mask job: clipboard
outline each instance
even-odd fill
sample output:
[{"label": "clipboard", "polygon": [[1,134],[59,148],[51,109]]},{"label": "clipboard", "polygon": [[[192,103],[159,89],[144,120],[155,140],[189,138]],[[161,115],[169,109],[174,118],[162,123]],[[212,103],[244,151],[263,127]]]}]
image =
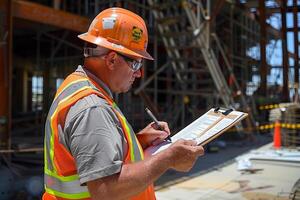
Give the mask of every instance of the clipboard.
[{"label": "clipboard", "polygon": [[[218,108],[214,108],[213,111],[211,110],[206,114],[212,115],[216,115],[220,116],[220,119],[215,122],[215,123],[208,127],[206,131],[204,133],[212,127],[216,125],[216,124],[222,120],[227,118],[232,119],[233,119],[237,116],[233,113],[234,110],[230,108],[228,109],[217,107]],[[217,133],[208,139],[198,144],[199,145],[204,145],[208,144],[208,143],[216,138],[225,132],[239,122],[247,117],[248,115],[247,113],[243,113],[241,117],[236,121],[230,125],[225,127],[223,130],[218,133]]]},{"label": "clipboard", "polygon": [[[195,140],[198,145],[205,145],[219,136],[248,116],[248,114],[243,112],[232,110],[234,109],[229,109],[217,107],[218,108],[212,108],[205,113],[190,124],[177,133],[171,137],[173,142],[175,142],[180,139]],[[173,143],[165,141],[157,146],[153,146],[147,149],[147,153],[149,153],[153,155],[167,148]]]}]

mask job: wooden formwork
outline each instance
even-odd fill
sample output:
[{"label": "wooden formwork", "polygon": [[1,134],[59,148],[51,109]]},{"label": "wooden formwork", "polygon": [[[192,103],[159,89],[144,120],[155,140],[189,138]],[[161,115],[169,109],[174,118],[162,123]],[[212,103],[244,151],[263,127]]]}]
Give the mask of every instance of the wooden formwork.
[{"label": "wooden formwork", "polygon": [[281,130],[282,130],[281,133],[283,142],[283,146],[287,147],[296,148],[294,147],[299,148],[300,146],[300,130],[299,126],[300,122],[300,104],[293,104],[289,106],[288,106],[283,113],[282,117]]}]

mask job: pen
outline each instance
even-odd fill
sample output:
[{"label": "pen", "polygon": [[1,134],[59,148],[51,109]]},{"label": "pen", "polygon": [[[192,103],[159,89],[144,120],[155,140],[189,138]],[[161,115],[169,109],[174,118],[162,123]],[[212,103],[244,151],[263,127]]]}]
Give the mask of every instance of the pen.
[{"label": "pen", "polygon": [[[158,128],[158,130],[164,131],[164,130],[159,124],[158,120],[157,119],[153,114],[148,108],[145,108],[145,110],[147,113],[151,118],[154,122]],[[165,139],[166,140],[170,142],[171,142],[171,138],[169,134]]]}]

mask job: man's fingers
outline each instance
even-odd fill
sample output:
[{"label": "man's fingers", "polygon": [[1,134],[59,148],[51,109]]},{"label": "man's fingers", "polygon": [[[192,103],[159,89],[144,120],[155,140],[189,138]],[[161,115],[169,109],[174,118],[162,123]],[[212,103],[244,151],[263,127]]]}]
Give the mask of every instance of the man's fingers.
[{"label": "man's fingers", "polygon": [[168,123],[163,121],[159,121],[160,126],[164,129],[163,130],[167,132],[168,134],[169,136],[170,134],[170,130],[168,126]]},{"label": "man's fingers", "polygon": [[194,153],[197,155],[199,155],[199,156],[204,154],[204,150],[202,146],[198,146],[196,141],[192,140],[181,140],[184,145]]},{"label": "man's fingers", "polygon": [[197,142],[193,140],[183,140],[183,144],[189,146],[196,146],[197,144]]},{"label": "man's fingers", "polygon": [[143,134],[142,137],[147,138],[147,140],[151,142],[151,145],[156,145],[162,142],[168,135],[165,131],[153,130],[152,132],[147,134]]},{"label": "man's fingers", "polygon": [[153,140],[152,145],[154,145],[154,146],[159,144],[165,140],[168,136],[168,134],[166,132],[162,131],[161,132],[156,138],[155,140],[153,137],[154,141]]},{"label": "man's fingers", "polygon": [[196,154],[201,155],[205,154],[204,153],[204,150],[202,146],[193,146],[194,149]]},{"label": "man's fingers", "polygon": [[158,140],[159,138],[162,142],[165,138],[167,138],[169,134],[167,132],[163,131],[159,131],[158,136],[157,134]]},{"label": "man's fingers", "polygon": [[204,154],[204,150],[202,146],[199,146],[195,143],[197,142],[196,141],[192,141],[192,142],[196,142],[194,143],[196,145],[188,145],[188,147],[191,151],[197,155],[203,155]]},{"label": "man's fingers", "polygon": [[152,142],[153,147],[154,146],[155,146],[159,144],[164,140],[160,138],[158,138],[156,139]]},{"label": "man's fingers", "polygon": [[167,132],[159,130],[155,130],[149,134],[148,135],[154,138],[155,138],[155,137],[164,139],[165,138],[169,135]]}]

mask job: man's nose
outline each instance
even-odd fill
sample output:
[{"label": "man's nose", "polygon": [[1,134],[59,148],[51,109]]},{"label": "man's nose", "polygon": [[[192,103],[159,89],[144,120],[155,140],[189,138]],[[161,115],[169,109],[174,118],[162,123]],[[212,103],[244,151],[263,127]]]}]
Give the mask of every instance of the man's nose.
[{"label": "man's nose", "polygon": [[134,72],[134,76],[137,78],[140,78],[142,74],[141,70],[143,69],[141,67],[140,69]]}]

